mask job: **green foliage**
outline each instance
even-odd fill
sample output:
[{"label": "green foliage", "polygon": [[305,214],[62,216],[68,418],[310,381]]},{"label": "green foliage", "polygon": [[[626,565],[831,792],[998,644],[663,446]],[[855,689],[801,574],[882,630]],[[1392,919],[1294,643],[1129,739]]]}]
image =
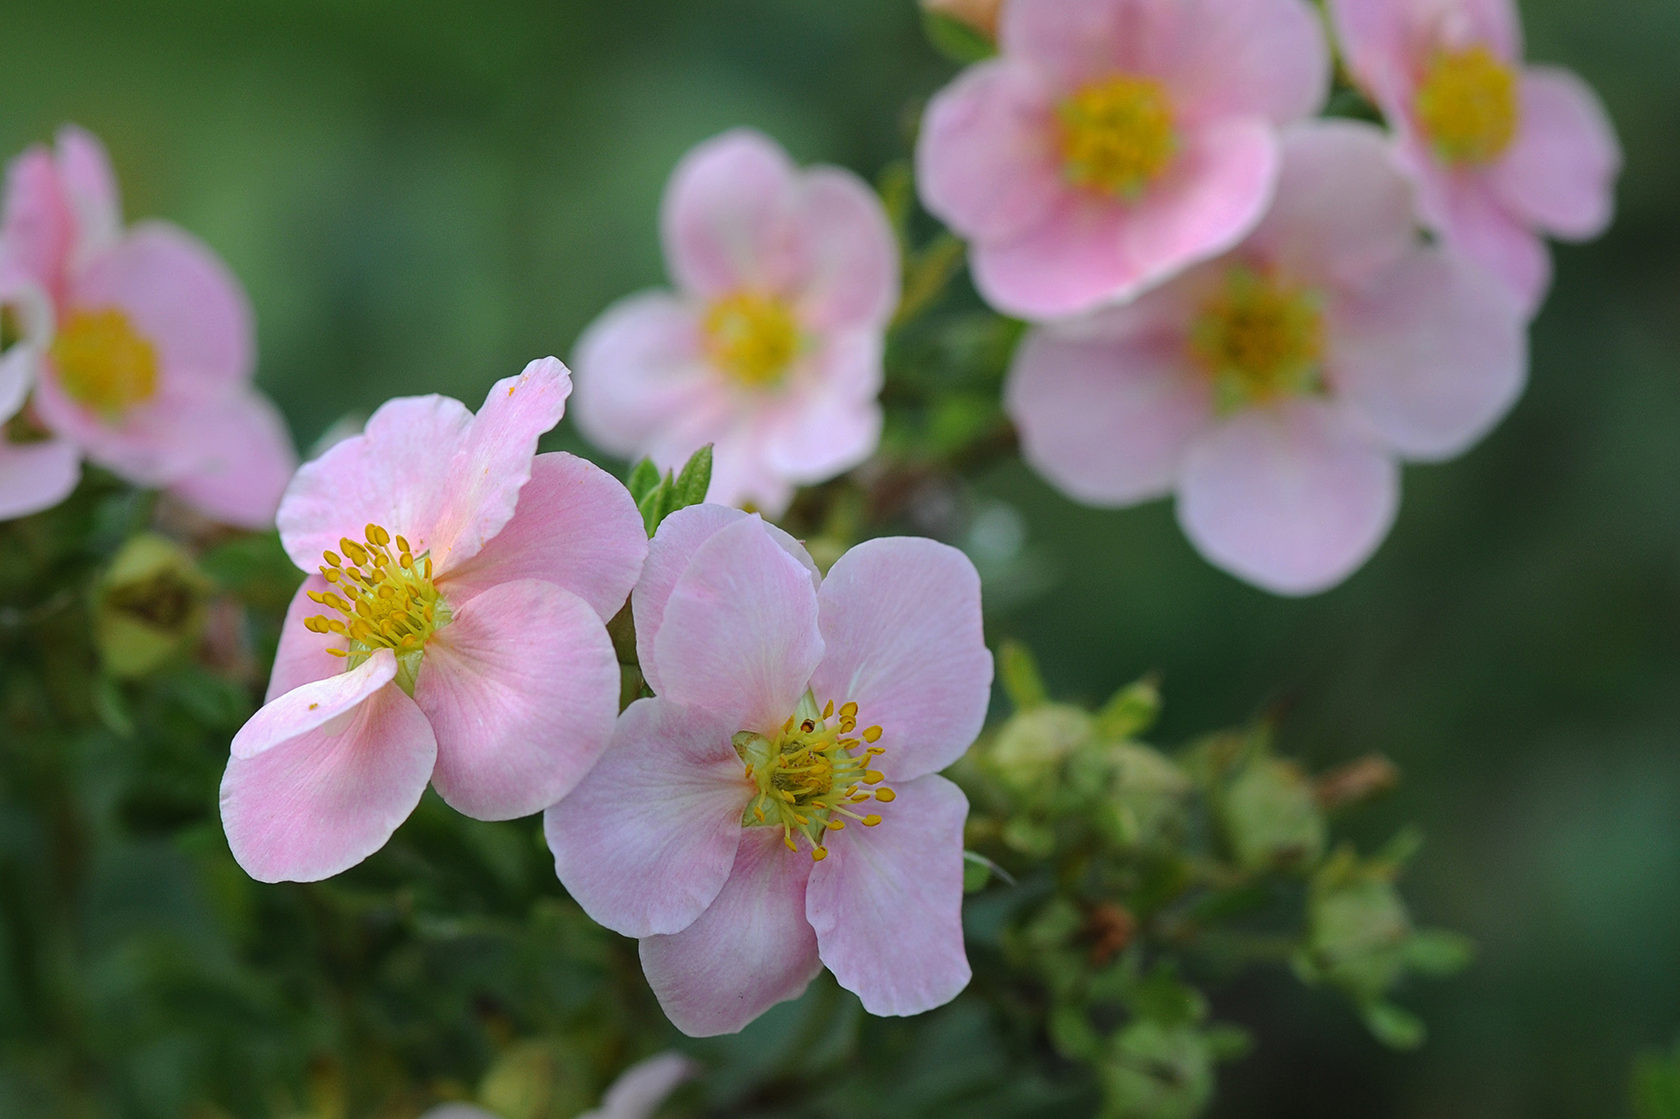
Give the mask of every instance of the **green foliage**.
[{"label": "green foliage", "polygon": [[1641,1054],[1636,1060],[1633,1071],[1632,1098],[1635,1119],[1680,1119],[1680,1041],[1667,1051],[1654,1050]]},{"label": "green foliage", "polygon": [[931,44],[948,59],[959,64],[967,64],[983,60],[997,53],[996,44],[981,31],[967,23],[938,12],[924,10],[922,14],[925,32]]},{"label": "green foliage", "polygon": [[653,536],[664,519],[677,510],[704,502],[710,483],[713,459],[712,446],[708,443],[693,454],[678,474],[667,472],[662,476],[651,460],[643,459],[634,465],[625,482],[641,513],[649,538]]}]

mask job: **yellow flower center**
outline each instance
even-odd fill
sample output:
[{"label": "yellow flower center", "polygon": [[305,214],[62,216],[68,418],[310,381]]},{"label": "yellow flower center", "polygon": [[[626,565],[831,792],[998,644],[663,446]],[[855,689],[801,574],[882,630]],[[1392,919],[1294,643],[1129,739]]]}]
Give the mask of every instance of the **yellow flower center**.
[{"label": "yellow flower center", "polygon": [[800,330],[793,312],[783,301],[772,296],[744,291],[724,297],[711,305],[703,321],[707,353],[715,364],[741,384],[749,388],[766,388],[779,384],[797,355],[801,344]]},{"label": "yellow flower center", "polygon": [[1174,114],[1170,100],[1160,83],[1148,78],[1118,76],[1084,86],[1058,106],[1059,138],[1065,174],[1073,184],[1096,193],[1134,199],[1167,168],[1177,149]]},{"label": "yellow flower center", "polygon": [[305,626],[312,632],[337,635],[345,640],[345,648],[328,648],[330,655],[347,658],[351,667],[361,664],[377,649],[393,649],[399,663],[398,683],[411,693],[427,639],[450,620],[450,610],[434,584],[432,561],[427,553],[415,558],[408,541],[402,535],[392,536],[383,526],[368,524],[362,543],[346,537],[340,540],[342,556],[330,550],[323,553],[324,564],[318,569],[333,589],[308,592],[311,599],[335,612],[339,616],[317,615],[305,619]]},{"label": "yellow flower center", "polygon": [[749,731],[734,735],[734,745],[745,766],[746,779],[757,789],[743,816],[743,827],[766,826],[781,827],[787,849],[797,851],[796,835],[807,841],[814,862],[827,858],[826,834],[843,830],[849,820],[870,828],[882,822],[878,813],[860,814],[851,807],[872,800],[887,804],[896,798],[893,789],[881,785],[886,776],[873,767],[885,749],[877,744],[883,729],[874,725],[857,731],[858,704],[848,701],[837,710],[830,700],[819,714],[809,691],[796,712],[772,739]]},{"label": "yellow flower center", "polygon": [[1310,290],[1296,288],[1238,265],[1228,271],[1222,291],[1204,304],[1190,329],[1190,354],[1213,378],[1221,412],[1317,391],[1324,346],[1324,321],[1319,298]]},{"label": "yellow flower center", "polygon": [[112,421],[152,398],[157,391],[158,359],[154,345],[136,330],[125,313],[113,307],[99,310],[71,312],[62,324],[50,352],[66,394]]},{"label": "yellow flower center", "polygon": [[1480,45],[1465,50],[1437,52],[1416,98],[1415,107],[1420,126],[1442,159],[1451,164],[1488,164],[1503,154],[1514,140],[1520,120],[1517,72]]}]

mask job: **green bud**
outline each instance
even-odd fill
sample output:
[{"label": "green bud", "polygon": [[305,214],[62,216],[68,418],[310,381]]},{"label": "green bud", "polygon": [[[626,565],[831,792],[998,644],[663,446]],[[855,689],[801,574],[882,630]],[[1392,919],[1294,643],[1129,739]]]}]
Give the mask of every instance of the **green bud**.
[{"label": "green bud", "polygon": [[1106,1105],[1103,1114],[1114,1119],[1196,1119],[1210,1102],[1214,1088],[1214,1055],[1202,1031],[1188,1025],[1166,1025],[1140,1018],[1115,1035],[1110,1050],[1100,1067]]},{"label": "green bud", "polygon": [[1003,782],[1018,792],[1029,792],[1055,782],[1062,763],[1076,750],[1092,739],[1092,720],[1089,714],[1075,707],[1058,704],[1046,704],[1019,711],[1003,725],[983,755],[986,763]]},{"label": "green bud", "polygon": [[1112,774],[1111,791],[1103,819],[1116,839],[1126,847],[1146,844],[1162,836],[1181,818],[1185,798],[1191,787],[1190,779],[1173,761],[1160,752],[1142,744],[1126,742],[1108,747],[1106,751]]},{"label": "green bud", "polygon": [[1312,784],[1293,763],[1261,755],[1253,759],[1225,790],[1219,804],[1222,824],[1238,865],[1256,872],[1283,866],[1309,866],[1320,860],[1326,844],[1326,825],[1316,800]]},{"label": "green bud", "polygon": [[1412,930],[1408,912],[1393,883],[1386,876],[1362,875],[1347,878],[1325,889],[1316,884],[1308,903],[1308,932],[1303,971],[1306,977],[1320,979],[1340,988],[1361,1004],[1375,1003],[1397,983],[1407,969]]},{"label": "green bud", "polygon": [[497,1115],[512,1119],[545,1119],[549,1116],[580,1114],[594,1104],[591,1095],[592,1071],[585,1055],[577,1049],[554,1042],[531,1040],[517,1043],[506,1049],[487,1072],[480,1086],[479,1102]]},{"label": "green bud", "polygon": [[137,677],[148,673],[197,644],[205,623],[211,584],[186,552],[175,543],[158,535],[144,534],[131,538],[120,550],[96,586],[93,619],[95,641],[106,671],[117,677]]}]

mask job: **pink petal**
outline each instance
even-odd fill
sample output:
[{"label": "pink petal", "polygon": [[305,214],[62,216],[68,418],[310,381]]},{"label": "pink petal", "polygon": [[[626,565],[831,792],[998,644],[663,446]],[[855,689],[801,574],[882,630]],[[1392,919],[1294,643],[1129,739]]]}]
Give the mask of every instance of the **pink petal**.
[{"label": "pink petal", "polygon": [[388,682],[395,673],[395,660],[387,652],[338,677],[301,687],[262,709],[240,733],[221,785],[221,815],[234,858],[258,881],[315,881],[343,871],[379,849],[419,801],[431,772],[436,746],[426,719],[411,700]]},{"label": "pink petal", "polygon": [[1064,90],[1119,73],[1142,73],[1152,32],[1168,12],[1166,5],[1137,0],[1083,0],[1077,4],[1063,0],[1009,0],[1000,15],[999,41],[1005,56],[1022,58]]},{"label": "pink petal", "polygon": [[1323,105],[1330,87],[1331,56],[1319,15],[1303,0],[1182,0],[1177,4],[1156,6],[1173,9],[1169,27],[1157,31],[1156,63],[1185,119],[1203,121],[1226,117],[1263,116],[1279,125],[1314,115]]},{"label": "pink petal", "polygon": [[980,579],[971,562],[958,550],[920,537],[872,539],[851,549],[834,564],[819,591],[821,629],[826,652],[810,683],[817,703],[856,701],[860,724],[882,726],[880,744],[887,750],[878,764],[896,783],[943,768],[965,753],[985,723],[993,664],[982,634]]},{"label": "pink petal", "polygon": [[269,400],[253,391],[237,392],[200,425],[194,447],[199,457],[189,473],[169,484],[171,492],[209,516],[230,525],[263,531],[273,525],[280,499],[297,466],[296,455],[284,419]]},{"label": "pink petal", "polygon": [[60,440],[19,444],[8,442],[0,437],[0,521],[12,519],[53,507],[73,492],[80,478],[80,456],[74,445]]},{"label": "pink petal", "polygon": [[[707,503],[678,510],[662,522],[649,546],[647,558],[631,599],[636,632],[638,657],[645,679],[656,693],[662,693],[655,652],[656,640],[671,593],[692,561],[699,546],[727,526],[752,516],[740,510],[717,504]],[[768,535],[807,569],[813,592],[821,581],[820,573],[804,547],[778,527],[762,522]]]},{"label": "pink petal", "polygon": [[597,446],[628,458],[649,454],[654,444],[695,416],[715,411],[712,401],[721,395],[702,354],[702,339],[697,311],[687,303],[662,292],[648,292],[621,300],[597,318],[580,337],[575,356],[577,392],[575,419],[583,433]]},{"label": "pink petal", "polygon": [[63,192],[57,166],[49,149],[35,145],[13,160],[7,169],[3,222],[0,226],[0,238],[10,259],[48,292],[60,297],[74,237],[74,219]]},{"label": "pink petal", "polygon": [[671,1022],[689,1036],[711,1036],[737,1032],[773,1005],[798,997],[821,969],[815,935],[806,919],[805,887],[813,862],[806,853],[787,851],[776,828],[744,828],[732,873],[716,899],[691,925],[676,934],[644,938],[639,951],[646,979]]},{"label": "pink petal", "polygon": [[799,280],[796,304],[801,323],[809,330],[826,331],[849,327],[882,327],[897,308],[900,286],[900,263],[896,238],[876,194],[856,175],[835,167],[815,167],[805,173],[799,186],[797,214],[804,246],[805,270]]},{"label": "pink petal", "polygon": [[118,187],[103,143],[86,130],[71,125],[61,128],[56,137],[57,162],[65,199],[73,216],[77,233],[75,249],[81,259],[103,250],[116,242],[122,231]]},{"label": "pink petal", "polygon": [[791,715],[824,651],[817,620],[817,599],[807,567],[790,555],[756,516],[724,526],[697,548],[666,602],[652,657],[667,700],[732,716],[739,730],[770,732]]},{"label": "pink petal", "polygon": [[798,193],[795,169],[784,152],[769,138],[751,129],[734,129],[699,145],[682,158],[667,187],[661,213],[662,235],[669,268],[679,287],[693,294],[714,298],[741,289],[782,291],[799,269],[795,217]]},{"label": "pink petal", "polygon": [[1457,454],[1481,438],[1513,405],[1524,387],[1527,368],[1526,326],[1498,284],[1440,249],[1419,249],[1370,285],[1330,306],[1331,355],[1328,370],[1338,390],[1391,445],[1410,458],[1439,459]]},{"label": "pink petal", "polygon": [[[1083,502],[1101,505],[1126,505],[1162,496],[1172,491],[1188,443],[1213,421],[1211,380],[1189,365],[1185,335],[1150,335],[1122,340],[1079,338],[1048,327],[1030,332],[1016,350],[1005,392],[1006,410],[1019,429],[1024,459],[1063,491]],[[1153,292],[1141,296],[1134,308],[1157,297]]]},{"label": "pink petal", "polygon": [[[713,501],[752,509],[772,517],[781,515],[791,503],[796,487],[770,460],[766,452],[768,443],[777,426],[764,407],[754,407],[731,422],[721,423],[709,434],[684,444],[693,443],[694,449],[709,441],[714,447],[714,461],[708,497]],[[673,468],[686,459],[683,453],[655,455],[655,461]]]},{"label": "pink petal", "polygon": [[945,779],[931,775],[896,786],[899,798],[881,812],[883,822],[875,828],[850,827],[830,840],[828,857],[813,868],[806,896],[806,912],[816,935],[822,960],[842,987],[857,994],[869,1014],[911,1016],[950,1002],[967,984],[971,975],[964,948],[961,916],[963,889],[963,830],[969,804],[959,788]]},{"label": "pink petal", "polygon": [[1273,408],[1249,410],[1227,421],[1191,447],[1179,493],[1178,518],[1188,537],[1210,562],[1271,592],[1289,595],[1313,594],[1341,582],[1365,561],[1387,533],[1398,507],[1398,469],[1393,460],[1359,434],[1355,425],[1328,403],[1300,399]]},{"label": "pink petal", "polygon": [[1356,81],[1377,95],[1386,114],[1391,116],[1412,93],[1432,54],[1439,50],[1460,50],[1479,45],[1488,48],[1496,57],[1511,63],[1521,59],[1523,50],[1520,22],[1512,0],[1330,0],[1330,12],[1338,40]]},{"label": "pink petal", "polygon": [[877,399],[883,378],[881,331],[865,328],[834,334],[825,339],[822,352],[812,358],[815,369],[812,381],[780,404],[766,424],[769,429],[758,448],[772,471],[793,483],[810,484],[825,481],[866,461],[880,443],[882,412]]},{"label": "pink petal", "polygon": [[1612,123],[1593,90],[1569,71],[1549,67],[1530,69],[1523,75],[1521,128],[1513,146],[1489,172],[1494,188],[1510,208],[1551,234],[1577,241],[1598,236],[1610,223],[1614,206],[1614,183],[1623,161]]},{"label": "pink petal", "polygon": [[571,793],[544,813],[545,832],[559,879],[592,919],[622,934],[638,937],[679,931],[689,926],[714,901],[730,874],[742,836],[742,816],[753,790],[730,740],[736,729],[727,719],[699,709],[683,708],[657,698],[634,701],[619,720],[610,745],[594,768]]},{"label": "pink petal", "polygon": [[1374,126],[1352,121],[1329,120],[1299,125],[1284,132],[1280,175],[1273,205],[1244,246],[1244,252],[1258,255],[1295,283],[1336,286],[1360,280],[1397,262],[1419,243],[1413,189],[1398,164],[1387,136]]},{"label": "pink petal", "polygon": [[505,1117],[499,1116],[482,1108],[466,1104],[452,1103],[439,1106],[429,1109],[419,1119],[505,1119]]},{"label": "pink petal", "polygon": [[1456,175],[1447,183],[1445,198],[1446,211],[1440,232],[1447,246],[1500,281],[1514,304],[1528,317],[1538,310],[1551,284],[1552,270],[1550,255],[1542,239],[1503,207],[1488,181],[1478,176]]},{"label": "pink petal", "polygon": [[1119,298],[1140,281],[1137,269],[1123,254],[1122,237],[1127,215],[1116,204],[1063,191],[1046,218],[1005,241],[973,243],[970,247],[970,267],[974,283],[987,302],[1006,314],[1033,319],[1050,319],[1080,313]]},{"label": "pink petal", "polygon": [[567,453],[538,454],[532,465],[530,480],[520,492],[514,518],[475,556],[450,571],[445,582],[449,594],[468,598],[496,584],[533,578],[552,583],[586,600],[602,619],[610,619],[623,606],[639,574],[649,546],[642,518],[624,485],[592,463]]},{"label": "pink petal", "polygon": [[974,65],[933,98],[926,111],[916,149],[917,183],[924,203],[932,213],[969,238],[987,241],[1007,240],[1028,231],[1048,215],[1054,203],[1067,193],[1056,148],[1051,95],[1033,71],[1004,59]]},{"label": "pink petal", "polygon": [[249,381],[254,363],[254,329],[250,307],[240,283],[214,253],[198,239],[170,224],[151,222],[139,224],[107,250],[93,255],[71,282],[70,300],[75,310],[122,309],[134,326],[158,351],[160,390],[171,395],[182,389],[200,393],[220,393],[227,384]]},{"label": "pink petal", "polygon": [[42,361],[32,400],[35,414],[44,427],[79,447],[86,456],[136,485],[151,488],[162,487],[192,471],[197,459],[197,442],[206,427],[202,420],[216,415],[223,398],[219,392],[206,398],[187,389],[171,397],[160,397],[138,407],[112,424],[63,391],[55,364],[49,357]]},{"label": "pink petal", "polygon": [[522,580],[498,585],[454,607],[453,619],[429,639],[416,683],[414,698],[431,722],[438,740],[437,764],[431,780],[444,800],[463,814],[482,820],[513,819],[543,810],[568,793],[596,761],[611,737],[620,685],[618,664],[600,616],[582,599],[548,582]]},{"label": "pink petal", "polygon": [[280,631],[278,646],[264,702],[268,703],[302,685],[344,673],[346,660],[327,654],[326,649],[344,646],[336,635],[315,633],[305,627],[305,620],[313,616],[332,613],[308,597],[309,591],[324,592],[330,585],[318,572],[307,577],[292,599]]},{"label": "pink petal", "polygon": [[649,1119],[669,1095],[679,1086],[699,1073],[700,1066],[681,1053],[665,1052],[646,1059],[632,1066],[620,1075],[604,1096],[601,1108],[583,1114],[577,1119]]}]

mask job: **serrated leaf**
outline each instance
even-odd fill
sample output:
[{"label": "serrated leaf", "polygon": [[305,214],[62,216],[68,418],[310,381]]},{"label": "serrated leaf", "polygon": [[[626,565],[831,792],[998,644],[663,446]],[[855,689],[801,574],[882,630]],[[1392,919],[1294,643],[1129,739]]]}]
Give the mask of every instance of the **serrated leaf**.
[{"label": "serrated leaf", "polygon": [[674,482],[672,511],[705,502],[708,491],[713,467],[713,444],[706,444],[693,454],[684,466]]},{"label": "serrated leaf", "polygon": [[644,458],[633,466],[626,480],[626,485],[639,509],[646,497],[662,480],[660,472],[651,459]]}]

